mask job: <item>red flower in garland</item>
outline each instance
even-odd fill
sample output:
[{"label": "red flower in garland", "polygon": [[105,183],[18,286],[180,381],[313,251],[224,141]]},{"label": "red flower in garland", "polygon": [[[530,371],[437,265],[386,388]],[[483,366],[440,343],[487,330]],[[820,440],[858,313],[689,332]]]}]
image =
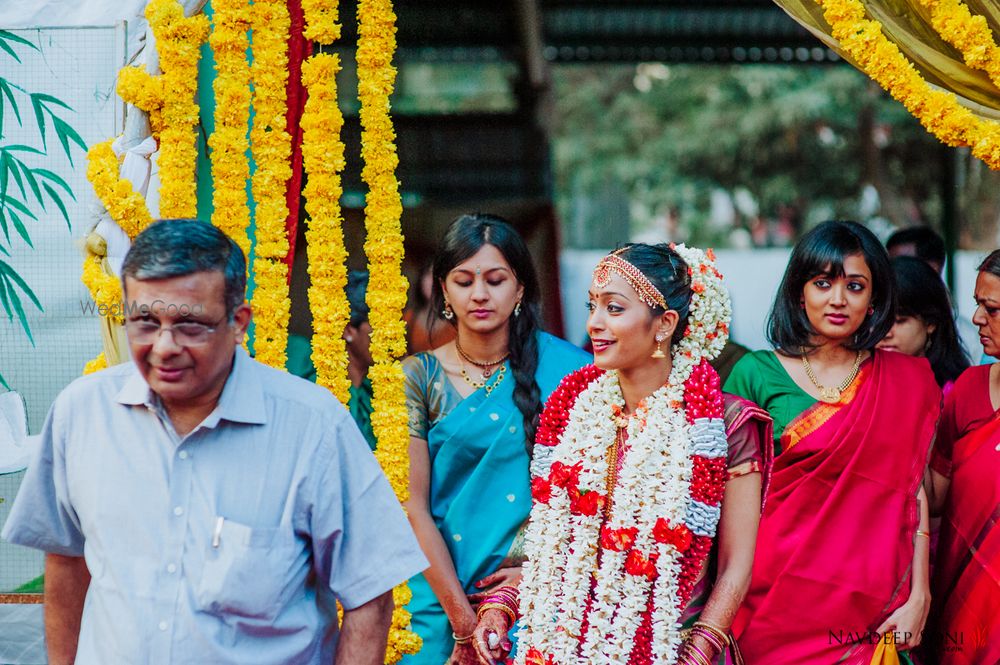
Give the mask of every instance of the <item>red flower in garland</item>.
[{"label": "red flower in garland", "polygon": [[632,550],[627,556],[625,564],[625,571],[629,574],[635,576],[644,576],[653,581],[657,576],[656,565],[656,554],[652,555],[648,558],[637,550]]},{"label": "red flower in garland", "polygon": [[685,392],[684,397],[686,418],[690,424],[700,418],[723,418],[724,404],[720,386],[720,380],[717,373],[708,362],[703,360],[698,366],[693,369],[691,375],[685,384]]},{"label": "red flower in garland", "polygon": [[684,524],[674,527],[664,518],[659,518],[656,523],[653,530],[654,540],[659,543],[668,544],[674,546],[679,552],[685,552],[690,546],[692,541],[693,535],[689,528]]},{"label": "red flower in garland", "polygon": [[686,606],[690,599],[696,582],[707,558],[712,545],[712,539],[706,536],[693,536],[691,545],[684,554],[681,563],[681,570],[678,581],[678,600],[681,607]]},{"label": "red flower in garland", "polygon": [[601,547],[607,550],[622,552],[629,550],[634,544],[638,529],[633,527],[629,528],[613,529],[606,525],[601,529],[600,543]]},{"label": "red flower in garland", "polygon": [[580,393],[589,386],[591,382],[603,374],[603,371],[592,365],[588,365],[565,377],[548,398],[539,420],[539,425],[536,431],[536,445],[549,446],[556,446],[568,422],[569,412]]},{"label": "red flower in garland", "polygon": [[526,665],[554,665],[554,661],[551,655],[547,656],[537,649],[535,648],[530,648],[526,654]]},{"label": "red flower in garland", "polygon": [[552,464],[549,479],[552,485],[558,487],[570,490],[575,489],[579,482],[579,476],[582,470],[582,461],[570,466],[557,461]]},{"label": "red flower in garland", "polygon": [[537,503],[547,503],[551,498],[551,483],[547,480],[540,477],[535,477],[531,483],[531,492],[533,500]]},{"label": "red flower in garland", "polygon": [[692,456],[693,468],[691,486],[691,496],[698,501],[711,505],[720,505],[725,491],[725,483],[727,479],[726,467],[727,459],[722,457],[714,458],[708,458],[700,456]]},{"label": "red flower in garland", "polygon": [[573,514],[588,516],[595,516],[606,504],[606,497],[598,492],[592,491],[587,491],[571,497],[570,510]]}]

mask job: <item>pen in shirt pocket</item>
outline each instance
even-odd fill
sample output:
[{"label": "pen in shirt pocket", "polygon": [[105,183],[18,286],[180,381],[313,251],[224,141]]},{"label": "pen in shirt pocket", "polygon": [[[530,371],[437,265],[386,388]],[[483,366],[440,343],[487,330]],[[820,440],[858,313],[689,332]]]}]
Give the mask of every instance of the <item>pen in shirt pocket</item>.
[{"label": "pen in shirt pocket", "polygon": [[216,520],[214,529],[212,537],[212,548],[219,548],[221,541],[221,536],[224,523],[224,517],[218,516]]}]

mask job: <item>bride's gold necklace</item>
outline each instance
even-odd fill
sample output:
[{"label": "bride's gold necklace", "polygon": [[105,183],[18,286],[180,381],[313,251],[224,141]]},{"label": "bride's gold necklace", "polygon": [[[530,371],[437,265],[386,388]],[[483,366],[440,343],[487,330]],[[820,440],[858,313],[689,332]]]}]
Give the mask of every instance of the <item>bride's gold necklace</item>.
[{"label": "bride's gold necklace", "polygon": [[836,403],[840,401],[842,393],[853,381],[856,377],[859,371],[863,354],[863,350],[858,350],[852,369],[844,380],[839,386],[833,387],[827,387],[820,384],[814,372],[806,354],[805,349],[802,349],[801,359],[807,376],[819,392],[820,400],[826,403]]}]

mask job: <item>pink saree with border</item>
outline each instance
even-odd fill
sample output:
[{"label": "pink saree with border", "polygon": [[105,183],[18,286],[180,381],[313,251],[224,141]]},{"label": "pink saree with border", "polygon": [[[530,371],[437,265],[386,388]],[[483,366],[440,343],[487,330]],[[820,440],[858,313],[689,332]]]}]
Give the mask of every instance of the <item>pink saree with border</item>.
[{"label": "pink saree with border", "polygon": [[835,664],[868,665],[878,644],[873,630],[908,598],[914,539],[918,520],[917,496],[940,409],[940,393],[927,361],[877,350],[836,404],[818,402],[791,421],[782,436],[782,453],[775,459],[770,489],[759,532],[750,591],[733,627],[747,663],[774,665]]}]

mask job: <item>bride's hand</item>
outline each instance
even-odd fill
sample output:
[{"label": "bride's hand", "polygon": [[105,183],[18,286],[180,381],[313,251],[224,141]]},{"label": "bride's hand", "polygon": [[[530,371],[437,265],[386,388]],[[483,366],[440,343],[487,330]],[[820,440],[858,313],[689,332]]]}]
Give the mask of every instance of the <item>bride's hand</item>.
[{"label": "bride's hand", "polygon": [[487,576],[475,583],[476,588],[484,590],[468,595],[469,602],[475,608],[496,588],[500,586],[518,586],[521,579],[521,567],[514,567],[502,568]]},{"label": "bride's hand", "polygon": [[513,647],[507,636],[510,626],[510,619],[503,611],[495,609],[489,609],[482,613],[473,635],[472,643],[481,663],[485,665],[495,665],[503,660]]}]

